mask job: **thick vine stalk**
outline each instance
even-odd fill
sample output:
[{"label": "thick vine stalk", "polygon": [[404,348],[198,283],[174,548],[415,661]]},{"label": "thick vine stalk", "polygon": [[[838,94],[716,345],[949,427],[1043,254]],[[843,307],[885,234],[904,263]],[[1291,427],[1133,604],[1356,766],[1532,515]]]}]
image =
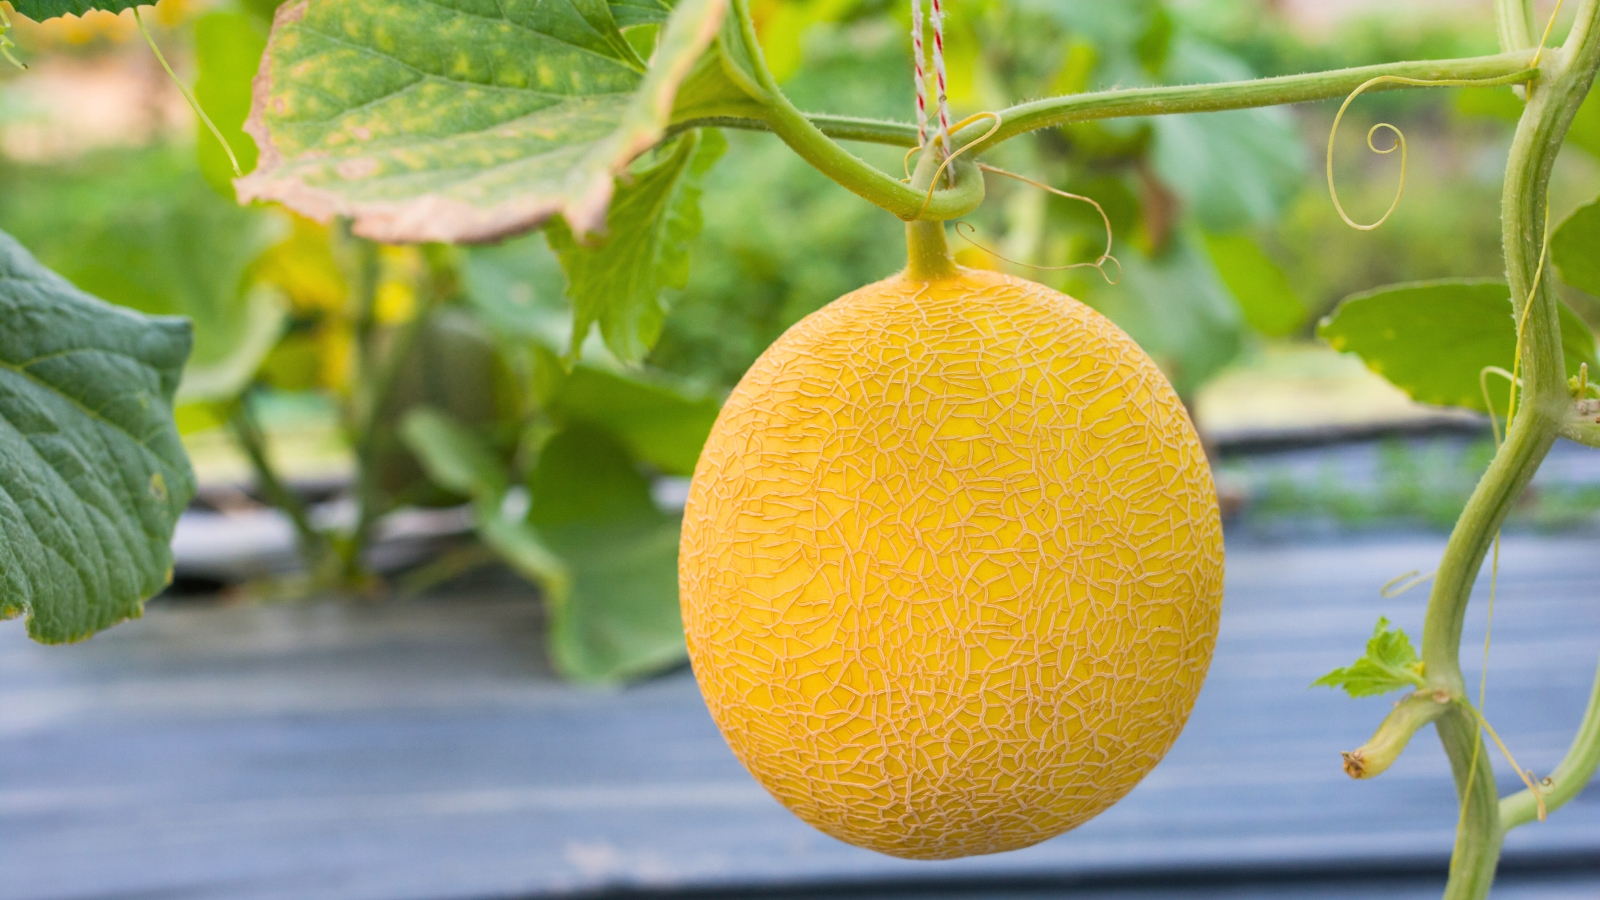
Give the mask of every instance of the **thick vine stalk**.
[{"label": "thick vine stalk", "polygon": [[[1514,203],[1521,216],[1542,215],[1550,167],[1573,115],[1591,87],[1600,61],[1600,1],[1586,0],[1580,6],[1572,32],[1561,52],[1562,69],[1548,85],[1541,83],[1533,93],[1512,153],[1513,164],[1521,157],[1538,180],[1530,184],[1515,184],[1508,176],[1505,199],[1508,213],[1505,239],[1509,273],[1514,245],[1525,266],[1531,231],[1512,230],[1509,215]],[[1508,830],[1535,820],[1541,798],[1547,810],[1557,808],[1578,794],[1600,766],[1600,673],[1596,681],[1579,730],[1564,759],[1552,772],[1538,797],[1526,789],[1506,798],[1500,802],[1501,826]],[[1560,367],[1561,353],[1558,332],[1554,349],[1546,349],[1545,371],[1534,388],[1542,391],[1544,414],[1554,420],[1551,427],[1567,438],[1593,446],[1600,446],[1600,421],[1588,421],[1594,410],[1581,398],[1574,404]],[[1553,307],[1556,301],[1550,291],[1542,286],[1535,302]],[[1541,310],[1537,304],[1530,312],[1536,316]],[[1502,0],[1503,4],[1515,5],[1518,0]]]},{"label": "thick vine stalk", "polygon": [[[1463,701],[1467,690],[1459,666],[1459,646],[1469,595],[1496,532],[1570,416],[1570,401],[1559,329],[1557,298],[1540,273],[1545,246],[1546,201],[1550,174],[1567,130],[1600,64],[1600,0],[1584,0],[1565,46],[1544,52],[1540,79],[1530,85],[1528,102],[1511,147],[1502,201],[1503,243],[1508,280],[1519,321],[1526,312],[1527,326],[1522,342],[1524,400],[1509,426],[1506,438],[1452,531],[1430,598],[1423,634],[1424,673],[1429,687]],[[1435,724],[1452,766],[1462,808],[1445,900],[1482,900],[1492,884],[1505,828],[1486,749],[1476,719],[1469,710],[1454,704]],[[1501,3],[1503,37],[1509,20],[1517,17],[1519,3]]]}]

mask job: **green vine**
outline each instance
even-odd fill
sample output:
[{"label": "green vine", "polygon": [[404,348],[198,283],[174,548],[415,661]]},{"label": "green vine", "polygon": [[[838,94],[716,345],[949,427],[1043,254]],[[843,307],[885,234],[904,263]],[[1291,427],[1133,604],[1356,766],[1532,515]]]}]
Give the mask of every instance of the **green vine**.
[{"label": "green vine", "polygon": [[[1464,703],[1465,687],[1459,664],[1459,645],[1470,591],[1502,522],[1566,423],[1571,405],[1561,341],[1557,297],[1543,274],[1547,195],[1551,170],[1571,121],[1600,68],[1600,0],[1583,0],[1573,29],[1562,48],[1543,52],[1539,80],[1529,85],[1527,106],[1518,126],[1508,161],[1502,201],[1503,241],[1507,275],[1518,319],[1527,318],[1522,351],[1522,378],[1525,396],[1492,463],[1469,500],[1450,537],[1429,601],[1421,647],[1428,686]],[[1530,820],[1525,811],[1539,800],[1527,790],[1506,802],[1511,814],[1503,816],[1476,716],[1455,704],[1435,724],[1455,774],[1463,810],[1445,896],[1449,900],[1486,897],[1492,882],[1505,830]],[[1560,789],[1543,798],[1551,810],[1577,792],[1561,782],[1586,783],[1600,757],[1592,714],[1554,784]],[[1502,41],[1522,41],[1528,3],[1503,1],[1499,5]]]},{"label": "green vine", "polygon": [[[1436,61],[1411,61],[1237,82],[1111,90],[1047,98],[1013,106],[954,130],[951,143],[974,157],[1006,140],[1041,129],[1097,119],[1234,110],[1307,102],[1349,95],[1359,89],[1377,91],[1456,84],[1513,84],[1538,79],[1534,51],[1524,49],[1488,56]],[[712,115],[675,122],[667,137],[697,127],[727,127],[774,132],[811,165],[843,186],[903,219],[949,220],[971,213],[983,200],[983,179],[975,164],[958,159],[952,186],[928,197],[845,150],[837,141],[854,141],[912,147],[917,140],[916,126],[882,120],[803,113],[785,96],[766,64],[746,0],[733,0],[722,40],[724,73],[758,105],[762,118]]]},{"label": "green vine", "polygon": [[[1100,91],[1039,100],[999,110],[1000,126],[991,131],[990,121],[979,121],[955,131],[951,141],[974,156],[1004,141],[1037,130],[1090,120],[1246,109],[1330,99],[1346,95],[1377,78],[1409,79],[1370,85],[1369,92],[1431,86],[1428,82],[1468,81],[1507,84],[1531,81],[1539,76],[1531,49],[1489,56],[1437,61],[1405,62],[1237,82]],[[974,165],[957,161],[955,186],[937,192],[919,216],[925,195],[892,178],[842,148],[836,141],[854,141],[911,147],[917,142],[915,125],[869,119],[802,113],[790,103],[765,67],[744,0],[735,0],[733,11],[760,86],[748,92],[763,105],[764,119],[717,115],[678,122],[668,136],[694,127],[727,127],[774,132],[808,162],[836,182],[902,218],[953,219],[971,212],[983,199],[982,179]]]}]

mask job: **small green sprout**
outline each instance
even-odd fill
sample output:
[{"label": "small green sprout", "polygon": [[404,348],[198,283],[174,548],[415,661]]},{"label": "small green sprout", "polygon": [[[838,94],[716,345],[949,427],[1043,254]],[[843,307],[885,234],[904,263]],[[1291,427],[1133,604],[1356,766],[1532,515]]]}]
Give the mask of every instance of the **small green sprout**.
[{"label": "small green sprout", "polygon": [[1313,682],[1312,686],[1342,688],[1352,697],[1375,696],[1406,688],[1424,688],[1423,665],[1403,629],[1390,629],[1387,618],[1380,618],[1366,646],[1365,654],[1348,667],[1337,668]]}]

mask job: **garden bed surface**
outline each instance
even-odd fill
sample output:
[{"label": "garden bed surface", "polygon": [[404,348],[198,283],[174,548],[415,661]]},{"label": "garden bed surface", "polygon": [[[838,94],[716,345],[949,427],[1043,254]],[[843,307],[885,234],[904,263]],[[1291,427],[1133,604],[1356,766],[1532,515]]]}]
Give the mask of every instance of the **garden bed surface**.
[{"label": "garden bed surface", "polygon": [[[47,648],[27,643],[20,621],[0,628],[0,900],[119,898],[295,898],[299,900],[440,900],[646,890],[731,896],[784,885],[788,896],[1042,897],[1076,884],[1072,897],[1437,897],[1456,819],[1447,765],[1430,730],[1379,780],[1355,783],[1341,774],[1339,753],[1364,741],[1394,698],[1355,700],[1307,684],[1357,655],[1380,614],[1419,634],[1426,589],[1385,601],[1377,588],[1398,573],[1435,566],[1443,540],[1403,534],[1319,544],[1232,542],[1225,609],[1214,665],[1187,729],[1165,761],[1123,802],[1077,831],[1021,852],[940,863],[904,862],[851,848],[809,829],[777,805],[744,772],[717,734],[687,669],[618,691],[559,684],[542,661],[537,603],[512,587],[484,586],[420,601],[262,606],[155,602],[146,616],[78,646]],[[1544,774],[1559,760],[1584,707],[1600,645],[1594,537],[1511,537],[1504,543],[1486,714],[1524,765]],[[1600,803],[1593,788],[1553,816],[1510,835],[1503,899],[1600,894]],[[1472,606],[1463,653],[1476,686],[1486,590]]]}]

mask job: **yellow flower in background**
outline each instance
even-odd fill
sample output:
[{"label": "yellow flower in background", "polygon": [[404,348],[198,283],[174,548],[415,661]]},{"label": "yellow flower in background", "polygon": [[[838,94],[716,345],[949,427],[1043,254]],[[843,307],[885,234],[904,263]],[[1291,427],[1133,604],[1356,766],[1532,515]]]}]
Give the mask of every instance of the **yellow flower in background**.
[{"label": "yellow flower in background", "polygon": [[380,251],[380,279],[374,299],[373,316],[379,325],[395,325],[411,320],[417,312],[416,291],[415,286],[424,273],[425,265],[420,253],[415,247],[384,246]]},{"label": "yellow flower in background", "polygon": [[297,318],[343,314],[346,301],[347,286],[333,256],[327,227],[305,217],[292,214],[292,229],[289,237],[265,253],[257,264],[255,273],[258,280],[275,285],[290,299],[292,314]]},{"label": "yellow flower in background", "polygon": [[[267,364],[274,382],[288,391],[321,388],[345,394],[353,375],[356,310],[352,309],[347,282],[335,257],[329,228],[310,219],[293,214],[291,235],[260,257],[253,274],[258,281],[274,285],[288,297],[294,325]],[[416,247],[380,246],[379,273],[371,314],[379,327],[397,326],[413,319],[418,311],[417,286],[426,273],[425,259]]]}]

